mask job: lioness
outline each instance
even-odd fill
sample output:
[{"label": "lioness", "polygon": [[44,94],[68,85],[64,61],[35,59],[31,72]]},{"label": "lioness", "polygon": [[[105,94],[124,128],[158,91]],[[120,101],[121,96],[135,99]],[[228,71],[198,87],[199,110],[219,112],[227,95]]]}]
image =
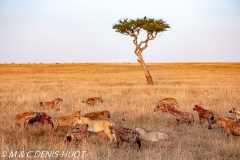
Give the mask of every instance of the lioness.
[{"label": "lioness", "polygon": [[155,142],[163,140],[167,140],[171,138],[170,137],[166,132],[161,130],[162,131],[149,131],[144,128],[136,128],[136,132],[137,130],[140,134],[141,139],[143,139],[149,141]]},{"label": "lioness", "polygon": [[83,117],[80,116],[74,119],[76,120],[73,121],[73,125],[76,124],[87,124],[89,125],[88,130],[89,131],[96,132],[100,132],[104,131],[109,138],[111,142],[113,138],[115,138],[111,133],[109,128],[107,127],[111,124],[113,124],[113,123],[107,120],[99,119],[95,120],[89,119],[91,118]]}]

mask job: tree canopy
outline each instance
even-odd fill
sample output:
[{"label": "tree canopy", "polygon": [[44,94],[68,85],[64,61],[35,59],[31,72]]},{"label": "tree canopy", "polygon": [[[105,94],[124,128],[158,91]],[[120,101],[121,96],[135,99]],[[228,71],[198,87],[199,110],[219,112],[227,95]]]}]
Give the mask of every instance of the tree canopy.
[{"label": "tree canopy", "polygon": [[154,39],[157,35],[157,34],[161,32],[166,31],[167,28],[171,28],[170,27],[166,22],[161,19],[156,19],[144,17],[145,18],[137,18],[136,20],[130,19],[127,18],[122,20],[120,19],[117,23],[113,25],[113,29],[122,34],[131,36],[133,37],[139,35],[141,29],[145,30],[147,32],[149,40],[150,40]]}]

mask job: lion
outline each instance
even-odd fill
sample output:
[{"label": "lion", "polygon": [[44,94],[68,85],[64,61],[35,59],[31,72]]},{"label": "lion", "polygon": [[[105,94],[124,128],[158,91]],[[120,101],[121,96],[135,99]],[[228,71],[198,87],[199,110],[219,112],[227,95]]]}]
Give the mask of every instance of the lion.
[{"label": "lion", "polygon": [[85,101],[80,101],[82,102],[88,104],[86,105],[94,106],[95,104],[99,104],[97,103],[99,102],[103,103],[103,101],[101,97],[92,97],[94,98],[89,98]]},{"label": "lion", "polygon": [[94,112],[88,113],[83,116],[83,117],[87,117],[93,119],[97,119],[110,118],[110,112],[106,110],[102,110],[104,111]]},{"label": "lion", "polygon": [[109,128],[107,127],[111,124],[115,124],[107,120],[101,119],[93,119],[95,120],[91,119],[92,118],[77,116],[79,117],[76,117],[73,123],[73,125],[76,124],[87,124],[89,125],[88,130],[88,131],[95,132],[102,132],[102,131],[109,137],[110,141],[111,143],[112,141],[112,139],[115,138],[111,133]]},{"label": "lion", "polygon": [[45,110],[47,110],[54,109],[57,104],[61,102],[62,104],[63,100],[64,99],[59,98],[55,98],[53,101],[49,102],[40,102],[40,106]]},{"label": "lion", "polygon": [[144,128],[136,128],[136,132],[137,130],[140,134],[140,138],[144,140],[155,142],[163,140],[169,140],[170,138],[170,137],[166,132],[162,130],[158,131],[149,131]]},{"label": "lion", "polygon": [[17,114],[15,118],[15,124],[17,125],[21,125],[22,128],[26,128],[28,126],[29,120],[30,120],[35,117],[36,117],[36,113],[32,111],[28,111],[30,112],[25,112]]},{"label": "lion", "polygon": [[53,119],[52,127],[54,128],[55,131],[59,126],[61,127],[65,126],[69,126],[73,124],[74,118],[80,116],[81,112],[82,111],[75,111],[77,112],[73,112],[72,114],[66,116],[62,116],[56,117]]}]

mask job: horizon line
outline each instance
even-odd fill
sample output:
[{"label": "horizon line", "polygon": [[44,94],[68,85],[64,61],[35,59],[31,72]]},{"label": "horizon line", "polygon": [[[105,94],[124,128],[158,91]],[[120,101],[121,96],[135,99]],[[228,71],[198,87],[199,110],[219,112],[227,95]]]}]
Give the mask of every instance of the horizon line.
[{"label": "horizon line", "polygon": [[[23,63],[17,62],[0,62],[1,66],[3,64],[131,64],[129,63],[134,64],[139,64],[139,62],[21,62]],[[217,61],[219,62],[213,61],[203,61],[205,62],[201,61],[197,62],[198,61],[190,61],[188,62],[146,62],[144,63],[149,64],[166,63],[240,63],[240,60],[239,62],[235,61]]]}]

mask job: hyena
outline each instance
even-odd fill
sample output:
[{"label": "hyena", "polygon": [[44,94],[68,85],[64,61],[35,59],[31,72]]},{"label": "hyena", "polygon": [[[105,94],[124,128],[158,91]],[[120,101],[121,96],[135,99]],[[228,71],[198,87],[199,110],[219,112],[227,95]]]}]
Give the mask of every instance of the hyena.
[{"label": "hyena", "polygon": [[87,124],[75,124],[77,125],[72,125],[69,129],[66,137],[65,142],[77,141],[81,141],[80,142],[84,139],[86,139],[87,141],[88,137],[88,129],[89,125]]},{"label": "hyena", "polygon": [[66,116],[62,116],[56,117],[53,119],[53,121],[52,125],[55,131],[58,127],[67,126],[68,126],[72,125],[76,117],[80,116],[81,112],[82,111],[75,111],[77,112],[73,112],[72,114]]},{"label": "hyena", "polygon": [[154,108],[154,112],[160,111],[164,112],[168,112],[170,107],[171,108],[174,107],[167,103],[161,103],[159,104]]},{"label": "hyena", "polygon": [[184,112],[178,110],[173,107],[168,109],[170,113],[176,117],[177,123],[178,125],[179,123],[180,122],[187,122],[191,124],[194,122],[194,117],[192,113]]},{"label": "hyena", "polygon": [[213,124],[218,124],[224,127],[226,131],[227,135],[227,139],[228,138],[230,134],[237,136],[240,136],[240,122],[236,122],[236,121],[226,117],[220,117],[216,119],[213,122]]},{"label": "hyena", "polygon": [[49,102],[40,102],[40,106],[45,110],[47,110],[54,109],[57,104],[61,102],[62,104],[63,100],[64,99],[59,98],[55,98],[53,101]]},{"label": "hyena", "polygon": [[25,112],[17,114],[15,118],[15,124],[17,125],[21,125],[22,128],[26,128],[28,126],[29,122],[29,120],[35,117],[36,117],[36,113],[32,111],[28,111],[30,112]]},{"label": "hyena", "polygon": [[104,111],[95,112],[91,112],[84,115],[83,117],[87,117],[93,119],[99,119],[100,118],[101,119],[106,118],[110,118],[110,112],[106,110],[102,110]]},{"label": "hyena", "polygon": [[82,102],[88,104],[86,105],[94,106],[95,104],[99,104],[97,103],[99,102],[103,103],[103,101],[101,97],[92,97],[94,98],[89,98],[85,101],[80,101]]},{"label": "hyena", "polygon": [[140,150],[141,145],[140,136],[139,132],[134,129],[126,128],[125,128],[121,126],[113,125],[109,125],[109,127],[111,134],[115,135],[115,136],[117,140],[117,148],[122,147],[123,143],[123,141],[126,142],[130,142],[128,143],[134,144],[134,143],[138,145],[138,146]]},{"label": "hyena", "polygon": [[193,109],[194,110],[196,110],[197,111],[199,116],[200,124],[202,124],[202,121],[205,119],[207,119],[209,126],[209,127],[207,128],[212,129],[212,125],[211,127],[212,122],[214,119],[214,114],[211,110],[207,110],[198,105],[195,105]]}]

